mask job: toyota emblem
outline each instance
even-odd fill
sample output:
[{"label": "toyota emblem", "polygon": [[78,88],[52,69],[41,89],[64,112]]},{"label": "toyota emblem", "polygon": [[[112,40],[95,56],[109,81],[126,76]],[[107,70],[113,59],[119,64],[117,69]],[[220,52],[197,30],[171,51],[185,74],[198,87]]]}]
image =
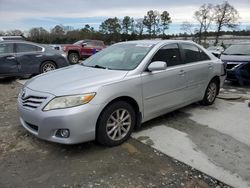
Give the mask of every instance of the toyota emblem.
[{"label": "toyota emblem", "polygon": [[24,99],[26,94],[26,93],[25,89],[23,89],[21,94],[21,98]]}]

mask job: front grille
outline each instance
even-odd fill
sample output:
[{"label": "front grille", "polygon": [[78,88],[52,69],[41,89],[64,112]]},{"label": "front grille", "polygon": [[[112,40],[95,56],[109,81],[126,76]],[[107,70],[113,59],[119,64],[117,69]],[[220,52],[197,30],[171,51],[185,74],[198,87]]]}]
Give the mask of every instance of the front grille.
[{"label": "front grille", "polygon": [[232,69],[238,65],[240,64],[234,63],[227,63],[227,67],[226,65],[227,70],[231,70]]},{"label": "front grille", "polygon": [[48,97],[34,96],[28,96],[22,99],[22,106],[27,108],[34,109],[38,108],[47,98]]},{"label": "front grille", "polygon": [[38,132],[38,126],[31,124],[27,122],[25,122],[27,126],[31,129],[36,132]]}]

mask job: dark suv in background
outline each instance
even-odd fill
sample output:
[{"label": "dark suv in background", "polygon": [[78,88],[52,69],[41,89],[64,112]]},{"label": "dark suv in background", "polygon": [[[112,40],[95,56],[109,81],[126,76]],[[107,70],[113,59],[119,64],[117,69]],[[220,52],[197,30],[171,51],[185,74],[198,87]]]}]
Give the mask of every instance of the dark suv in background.
[{"label": "dark suv in background", "polygon": [[227,72],[227,77],[226,79],[233,82],[238,83],[241,85],[250,84],[250,43],[240,43],[238,44],[234,44],[229,47],[223,52],[221,56],[221,60],[226,64]]},{"label": "dark suv in background", "polygon": [[20,40],[9,40],[5,41],[0,41],[0,77],[21,76],[27,76],[47,72],[59,68],[64,67],[69,65],[66,55],[62,51],[55,50],[48,46],[34,43]]},{"label": "dark suv in background", "polygon": [[68,54],[68,59],[71,64],[75,64],[78,63],[79,60],[82,59],[86,58],[105,48],[105,45],[103,41],[97,40],[81,40],[73,44],[62,45],[62,50]]}]

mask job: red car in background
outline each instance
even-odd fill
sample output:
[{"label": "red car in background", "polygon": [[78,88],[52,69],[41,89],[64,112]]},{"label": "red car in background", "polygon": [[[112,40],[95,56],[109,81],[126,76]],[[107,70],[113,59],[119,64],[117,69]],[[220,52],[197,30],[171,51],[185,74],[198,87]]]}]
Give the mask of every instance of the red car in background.
[{"label": "red car in background", "polygon": [[64,45],[62,46],[62,50],[67,53],[67,55],[68,59],[71,64],[75,64],[78,63],[79,60],[82,59],[86,58],[96,53],[106,47],[103,41],[97,40],[80,40],[73,44]]}]

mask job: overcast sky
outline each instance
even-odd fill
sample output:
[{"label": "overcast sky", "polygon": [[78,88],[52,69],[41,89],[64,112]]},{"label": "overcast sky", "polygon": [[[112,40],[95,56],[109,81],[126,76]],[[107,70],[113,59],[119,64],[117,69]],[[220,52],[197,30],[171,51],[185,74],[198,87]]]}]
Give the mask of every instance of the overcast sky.
[{"label": "overcast sky", "polygon": [[[18,29],[27,30],[33,27],[37,27],[41,26],[47,29],[49,29],[58,24],[73,26],[75,28],[80,28],[87,24],[97,28],[104,19],[108,17],[117,17],[121,18],[127,15],[135,18],[139,18],[144,16],[149,9],[161,11],[167,10],[172,18],[173,26],[184,21],[194,22],[193,18],[193,14],[202,4],[207,3],[218,4],[224,2],[221,0],[0,0],[0,30]],[[233,5],[239,12],[241,17],[240,22],[244,25],[250,25],[250,0],[229,0],[229,3]],[[173,31],[174,27],[172,27]]]}]

